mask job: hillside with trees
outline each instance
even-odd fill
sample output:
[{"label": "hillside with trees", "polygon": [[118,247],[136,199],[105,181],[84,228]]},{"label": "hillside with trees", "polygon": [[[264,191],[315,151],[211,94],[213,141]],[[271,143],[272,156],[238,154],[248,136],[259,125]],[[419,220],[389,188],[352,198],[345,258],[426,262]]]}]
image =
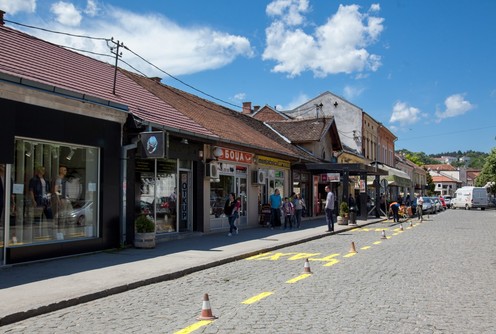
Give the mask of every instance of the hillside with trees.
[{"label": "hillside with trees", "polygon": [[[451,157],[456,158],[457,161],[451,163],[452,166],[457,167],[464,167],[474,169],[482,169],[489,155],[489,154],[483,152],[479,152],[470,150],[465,152],[460,151],[446,152],[435,154],[428,155],[423,152],[412,152],[405,149],[400,150],[396,152],[405,155],[405,157],[419,166],[427,164],[439,164],[440,162],[434,158],[440,158],[443,156],[447,156]],[[470,158],[470,162],[465,166],[465,162],[459,160],[464,157]]]}]

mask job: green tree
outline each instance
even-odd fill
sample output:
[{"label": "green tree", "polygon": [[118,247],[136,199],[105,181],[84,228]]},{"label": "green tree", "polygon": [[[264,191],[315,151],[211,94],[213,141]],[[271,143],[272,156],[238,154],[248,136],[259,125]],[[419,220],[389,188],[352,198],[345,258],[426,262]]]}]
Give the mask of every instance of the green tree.
[{"label": "green tree", "polygon": [[476,180],[476,186],[484,186],[489,183],[492,183],[490,190],[491,194],[496,194],[496,148],[493,148],[490,154],[486,159],[483,167],[480,174]]},{"label": "green tree", "polygon": [[432,196],[434,193],[435,185],[433,181],[432,177],[429,172],[427,172],[426,177],[427,187],[426,189],[427,195]]}]

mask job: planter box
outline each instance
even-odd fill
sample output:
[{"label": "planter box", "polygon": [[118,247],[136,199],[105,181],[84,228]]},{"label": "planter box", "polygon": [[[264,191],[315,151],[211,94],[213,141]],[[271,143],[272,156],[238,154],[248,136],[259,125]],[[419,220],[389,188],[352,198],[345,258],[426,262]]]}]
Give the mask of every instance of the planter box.
[{"label": "planter box", "polygon": [[156,242],[156,236],[155,232],[151,232],[151,233],[135,233],[134,246],[137,248],[155,248]]}]

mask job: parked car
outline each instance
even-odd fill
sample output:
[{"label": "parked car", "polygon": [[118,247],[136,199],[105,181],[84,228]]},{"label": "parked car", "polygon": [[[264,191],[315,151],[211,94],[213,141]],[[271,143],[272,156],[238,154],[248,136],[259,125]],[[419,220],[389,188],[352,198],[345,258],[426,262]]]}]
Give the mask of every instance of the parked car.
[{"label": "parked car", "polygon": [[433,213],[437,213],[442,211],[442,205],[440,201],[437,197],[430,197],[430,198],[432,201],[435,208],[435,212]]},{"label": "parked car", "polygon": [[431,197],[423,197],[424,202],[422,208],[422,209],[423,214],[434,214],[436,213],[436,209],[435,204]]},{"label": "parked car", "polygon": [[448,209],[447,208],[447,205],[445,200],[444,197],[440,196],[438,198],[441,203],[443,211],[444,210]]},{"label": "parked car", "polygon": [[444,198],[446,205],[447,208],[451,208],[451,201],[452,197],[450,196],[444,196]]},{"label": "parked car", "polygon": [[[423,215],[424,214],[431,214],[435,213],[435,207],[433,202],[430,197],[423,197],[424,202],[422,208]],[[417,215],[417,198],[414,198],[412,202],[411,209],[412,207],[412,215],[415,216]]]},{"label": "parked car", "polygon": [[93,201],[87,201],[82,200],[78,201],[75,201],[73,204],[72,210],[63,213],[58,217],[65,220],[69,223],[75,224],[79,226],[84,226],[86,222],[87,218],[93,217]]}]

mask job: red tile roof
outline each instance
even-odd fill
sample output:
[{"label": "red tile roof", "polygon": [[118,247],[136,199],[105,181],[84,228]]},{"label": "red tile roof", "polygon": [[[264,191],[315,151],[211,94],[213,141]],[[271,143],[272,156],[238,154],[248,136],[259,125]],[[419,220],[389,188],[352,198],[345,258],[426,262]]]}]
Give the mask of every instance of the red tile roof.
[{"label": "red tile roof", "polygon": [[449,164],[427,164],[422,166],[427,170],[429,169],[435,171],[454,171],[457,169]]},{"label": "red tile roof", "polygon": [[176,129],[206,136],[216,136],[212,132],[203,127],[165,102],[138,85],[125,75],[118,71],[116,83],[116,95],[113,94],[114,67],[108,64],[42,40],[16,30],[0,25],[0,72],[21,78],[24,83],[28,80],[86,95],[88,95],[128,106],[130,112],[139,116],[147,121],[155,123],[169,129]]},{"label": "red tile roof", "polygon": [[288,118],[273,109],[267,106],[263,106],[260,110],[256,112],[251,115],[252,117],[261,121],[265,121],[284,120]]},{"label": "red tile roof", "polygon": [[334,121],[332,117],[324,119],[321,118],[317,119],[288,120],[280,121],[266,121],[267,124],[290,140],[293,143],[304,143],[317,141],[321,140],[324,135],[328,133]]},{"label": "red tile roof", "polygon": [[451,178],[447,176],[441,175],[436,175],[431,177],[434,183],[438,182],[441,183],[461,183],[461,181]]},{"label": "red tile roof", "polygon": [[247,146],[265,151],[269,151],[296,158],[303,156],[311,161],[315,159],[285,141],[268,128],[261,122],[249,116],[188,93],[178,89],[145,77],[123,70],[121,71],[159,98],[167,102],[182,113],[213,133],[225,142],[228,142],[234,145]]}]

